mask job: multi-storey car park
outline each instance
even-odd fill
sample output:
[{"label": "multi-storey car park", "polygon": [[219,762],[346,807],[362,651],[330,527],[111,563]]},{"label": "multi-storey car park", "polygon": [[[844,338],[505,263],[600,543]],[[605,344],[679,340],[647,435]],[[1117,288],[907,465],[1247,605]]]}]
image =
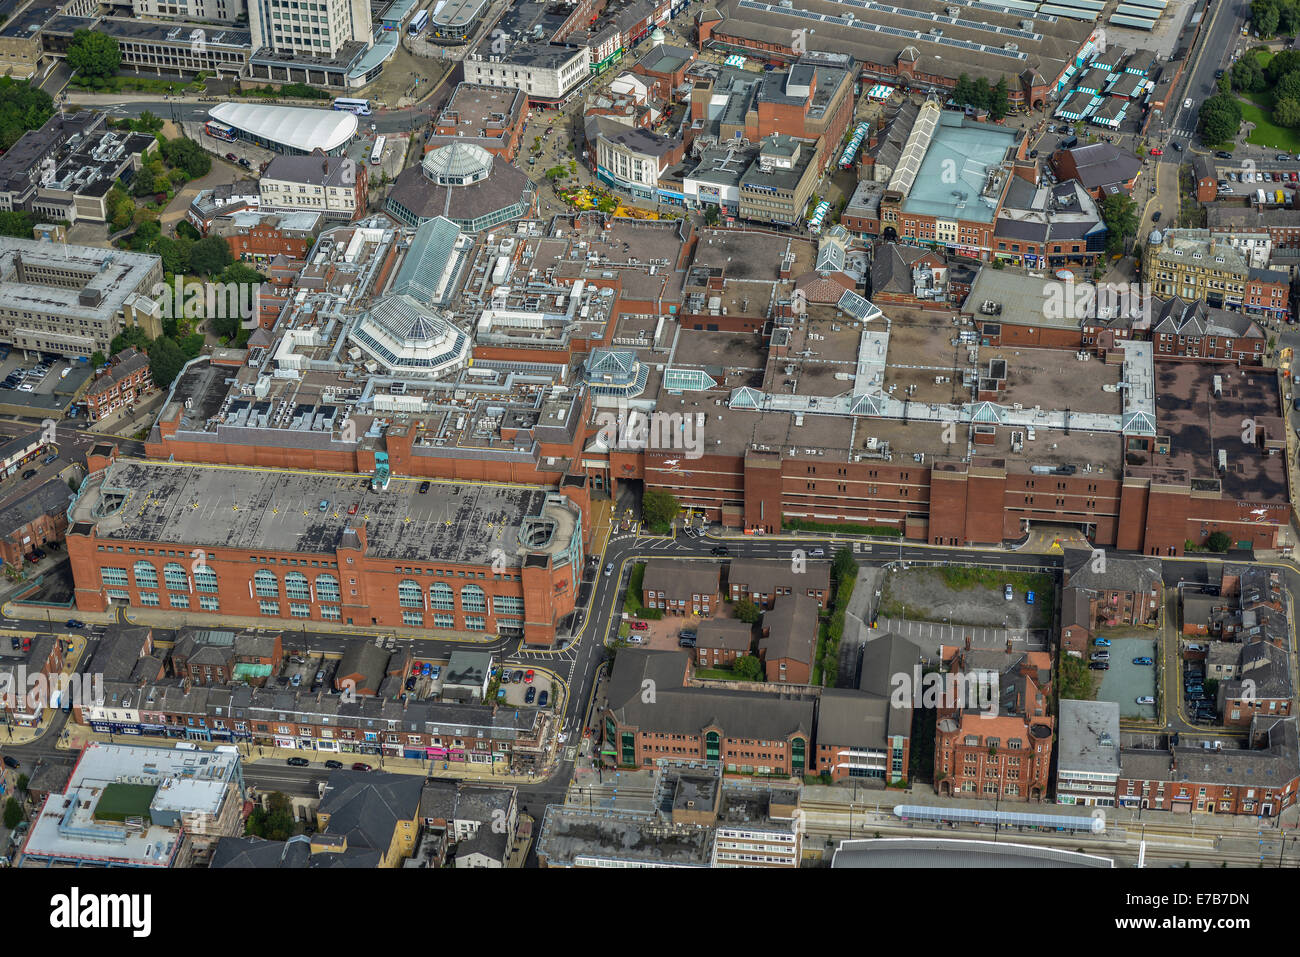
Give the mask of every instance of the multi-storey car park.
[{"label": "multi-storey car park", "polygon": [[95,448],[88,459],[93,474],[70,507],[69,553],[77,583],[78,608],[103,610],[112,602],[147,608],[168,607],[215,614],[388,627],[435,627],[458,631],[520,634],[532,643],[550,644],[560,620],[572,612],[584,561],[584,493],[578,483],[555,493],[541,488],[435,483],[398,482],[382,490],[366,477],[254,469],[194,467],[115,459],[111,448]]}]

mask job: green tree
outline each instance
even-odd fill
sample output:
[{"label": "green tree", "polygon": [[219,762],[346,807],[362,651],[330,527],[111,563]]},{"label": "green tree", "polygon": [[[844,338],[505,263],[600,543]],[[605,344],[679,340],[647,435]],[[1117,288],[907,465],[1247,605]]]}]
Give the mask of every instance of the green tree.
[{"label": "green tree", "polygon": [[1245,57],[1234,64],[1230,72],[1232,89],[1243,92],[1258,92],[1263,90],[1267,87],[1268,81],[1263,71],[1254,57]]},{"label": "green tree", "polygon": [[1234,139],[1241,125],[1242,115],[1240,103],[1233,97],[1217,94],[1202,102],[1198,115],[1201,134],[1204,141],[1208,144],[1215,144],[1227,142]]},{"label": "green tree", "polygon": [[115,355],[127,348],[134,347],[141,351],[147,352],[150,345],[150,340],[140,328],[135,326],[130,326],[123,329],[110,343],[110,355]]},{"label": "green tree", "polygon": [[86,79],[103,78],[115,75],[120,67],[121,57],[118,41],[108,34],[79,29],[74,32],[74,36],[67,50],[66,59],[68,66]]},{"label": "green tree", "polygon": [[961,106],[971,105],[974,93],[974,87],[967,74],[961,73],[952,93],[952,99],[954,103]]},{"label": "green tree", "polygon": [[[132,193],[137,197],[144,197],[159,191],[155,173],[151,167],[144,165],[136,174],[132,186]],[[166,189],[166,182],[162,187]]]},{"label": "green tree", "polygon": [[757,681],[764,677],[762,664],[757,657],[750,655],[743,655],[736,658],[732,666],[733,673],[742,680]]},{"label": "green tree", "polygon": [[160,148],[164,160],[172,166],[184,171],[189,178],[197,178],[207,175],[211,169],[211,156],[193,141],[183,138],[164,141]]},{"label": "green tree", "polygon": [[202,234],[191,224],[185,220],[181,220],[177,222],[175,230],[177,238],[187,238],[191,240],[197,240],[202,238]]},{"label": "green tree", "polygon": [[1000,120],[1006,116],[1010,109],[1010,102],[1008,92],[1008,85],[1005,77],[1000,77],[996,84],[992,87],[989,104],[990,117],[995,120]]},{"label": "green tree", "polygon": [[857,569],[857,563],[853,556],[852,547],[844,546],[837,551],[834,556],[832,571],[837,581],[843,581],[847,579],[856,577]]},{"label": "green tree", "polygon": [[265,282],[266,277],[255,269],[240,261],[233,261],[221,274],[221,281],[228,283],[252,285],[260,285]]},{"label": "green tree", "polygon": [[1123,250],[1125,238],[1136,235],[1140,223],[1137,204],[1129,197],[1123,194],[1112,194],[1104,198],[1101,204],[1101,213],[1108,230],[1107,249],[1109,253],[1114,254]]},{"label": "green tree", "polygon": [[23,813],[21,807],[17,801],[11,796],[6,801],[4,810],[3,821],[5,828],[12,831],[23,819]]},{"label": "green tree", "polygon": [[152,376],[156,384],[161,388],[167,388],[174,380],[186,361],[184,354],[175,341],[164,336],[157,339],[148,348],[148,354]]},{"label": "green tree", "polygon": [[193,242],[190,251],[190,268],[195,273],[207,276],[212,276],[220,273],[233,263],[233,257],[229,245],[224,238],[217,236],[208,236]]},{"label": "green tree", "polygon": [[16,789],[20,792],[26,792],[28,788],[30,780],[28,776],[24,773],[20,773],[16,780]]},{"label": "green tree", "polygon": [[1205,544],[1208,549],[1214,552],[1225,552],[1231,547],[1232,542],[1229,536],[1225,533],[1221,531],[1217,531],[1210,534],[1207,538]]},{"label": "green tree", "polygon": [[96,369],[105,364],[106,358],[102,352],[96,350],[90,358],[90,365],[92,369]]},{"label": "green tree", "polygon": [[1275,100],[1288,99],[1300,100],[1300,69],[1282,76],[1277,82],[1274,89]]},{"label": "green tree", "polygon": [[1274,107],[1272,115],[1274,122],[1281,126],[1288,127],[1300,126],[1300,100],[1288,97],[1276,101]]},{"label": "green tree", "polygon": [[156,134],[162,130],[165,121],[146,109],[131,125],[132,129],[137,132]]},{"label": "green tree", "polygon": [[1279,23],[1280,16],[1276,0],[1253,0],[1250,7],[1251,13],[1251,20],[1255,30],[1262,38],[1271,37],[1276,33]]},{"label": "green tree", "polygon": [[0,235],[31,239],[35,223],[34,218],[28,213],[21,211],[1,211],[0,216]]},{"label": "green tree", "polygon": [[642,499],[642,516],[644,524],[650,527],[660,527],[669,525],[681,509],[680,504],[676,498],[666,491],[658,489],[650,489],[645,492]]},{"label": "green tree", "polygon": [[758,622],[761,616],[761,611],[753,601],[749,597],[745,597],[738,600],[733,607],[733,611],[736,618],[741,621],[749,624],[753,624]]},{"label": "green tree", "polygon": [[141,223],[130,239],[130,246],[133,251],[142,252],[147,252],[152,250],[161,237],[161,228],[156,221],[147,221]]},{"label": "green tree", "polygon": [[125,229],[131,225],[134,218],[135,207],[134,200],[116,183],[109,191],[105,198],[106,209],[113,229],[118,230]]},{"label": "green tree", "polygon": [[53,113],[53,100],[49,94],[26,81],[20,81],[7,76],[0,78],[0,151],[6,150],[26,132],[40,128]]},{"label": "green tree", "polygon": [[174,275],[189,273],[191,269],[190,252],[194,242],[185,236],[173,240],[162,236],[156,243],[153,250],[162,258],[164,272]]},{"label": "green tree", "polygon": [[257,807],[250,815],[246,825],[246,835],[257,836],[269,840],[283,841],[292,836],[295,829],[291,798],[280,792],[273,792],[268,798],[266,807]]}]

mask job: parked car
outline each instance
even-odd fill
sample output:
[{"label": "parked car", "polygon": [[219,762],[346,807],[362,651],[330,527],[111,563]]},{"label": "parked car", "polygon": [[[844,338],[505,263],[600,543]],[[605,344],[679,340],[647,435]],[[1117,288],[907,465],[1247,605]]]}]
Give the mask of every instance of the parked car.
[{"label": "parked car", "polygon": [[19,763],[12,755],[3,755],[3,763],[7,768],[16,769],[19,767]]},{"label": "parked car", "polygon": [[692,648],[696,647],[696,639],[692,637],[679,637],[678,641],[679,647],[686,648]]},{"label": "parked car", "polygon": [[291,757],[287,759],[287,765],[298,767],[307,767],[310,763],[306,758],[298,757]]},{"label": "parked car", "polygon": [[524,681],[527,683],[532,683],[535,673],[533,669],[528,669],[525,674]]},{"label": "parked car", "polygon": [[440,666],[435,666],[432,667],[429,677],[433,680],[437,680],[440,676],[441,670]]},{"label": "parked car", "polygon": [[645,640],[643,636],[636,634],[627,635],[626,641],[630,644],[642,644]]},{"label": "parked car", "polygon": [[422,676],[429,677],[432,673],[432,667],[431,663],[425,662],[422,666],[421,672]]},{"label": "parked car", "polygon": [[1012,585],[1008,583],[1004,585],[1004,599],[1008,601],[1013,600],[1014,594]]},{"label": "parked car", "polygon": [[1218,150],[1220,151],[1215,151],[1214,156],[1220,159],[1231,159],[1231,154],[1222,150]]},{"label": "parked car", "polygon": [[300,687],[302,675],[298,674],[293,674],[290,679],[290,685],[295,688]]},{"label": "parked car", "polygon": [[1095,661],[1108,661],[1110,656],[1108,652],[1100,652],[1094,653],[1090,656],[1090,660]]},{"label": "parked car", "polygon": [[649,626],[647,621],[636,620],[629,623],[629,627],[634,630],[648,630]]},{"label": "parked car", "polygon": [[25,480],[29,479],[35,476],[38,472],[34,469],[28,469],[23,472],[21,476],[22,479]]},{"label": "parked car", "polygon": [[1153,147],[1150,151],[1150,156],[1162,156],[1164,152],[1161,148],[1157,147]]},{"label": "parked car", "polygon": [[85,623],[76,619],[69,619],[65,622],[65,626],[70,629],[82,629],[86,627]]},{"label": "parked car", "polygon": [[225,158],[229,161],[234,162],[238,162],[238,157],[233,152],[229,152],[225,154]]},{"label": "parked car", "polygon": [[324,767],[331,770],[342,769],[343,767],[343,762],[332,759],[324,762]]},{"label": "parked car", "polygon": [[1149,657],[1137,657],[1132,660],[1134,665],[1147,666],[1153,665],[1153,659]]},{"label": "parked car", "polygon": [[426,494],[429,490],[431,486],[431,482],[427,481],[422,481],[418,489],[418,494]]},{"label": "parked car", "polygon": [[21,647],[21,642],[19,636],[15,635],[11,637],[11,647],[13,650],[17,650]]},{"label": "parked car", "polygon": [[1026,594],[1026,604],[1031,605],[1035,604],[1035,600],[1036,596],[1034,591],[1028,591]]},{"label": "parked car", "polygon": [[244,166],[246,168],[251,168],[251,162],[246,158],[241,157],[238,161],[240,165]]},{"label": "parked car", "polygon": [[1154,697],[1150,696],[1140,696],[1136,698],[1136,703],[1140,705],[1154,705],[1155,701]]},{"label": "parked car", "polygon": [[548,701],[549,695],[548,691],[542,690],[538,696],[537,703],[539,707],[545,707]]},{"label": "parked car", "polygon": [[515,670],[511,676],[511,680],[515,683],[523,683],[525,675],[523,670]]},{"label": "parked car", "polygon": [[318,507],[320,512],[324,513],[328,510],[329,506],[329,500],[321,500]]},{"label": "parked car", "polygon": [[1219,192],[1227,195],[1232,194],[1236,191],[1229,185],[1225,185],[1219,188]]},{"label": "parked car", "polygon": [[525,695],[524,702],[526,704],[531,704],[535,701],[537,688],[530,686],[527,690]]},{"label": "parked car", "polygon": [[354,502],[350,506],[348,512],[349,515],[355,515],[359,508],[359,503]]},{"label": "parked car", "polygon": [[1091,662],[1088,667],[1093,670],[1108,670],[1109,666],[1108,662]]},{"label": "parked car", "polygon": [[1094,640],[1094,645],[1098,647],[1111,647],[1111,641],[1103,637],[1099,637]]},{"label": "parked car", "polygon": [[407,678],[404,687],[407,692],[413,691],[416,683],[416,677],[412,676]]},{"label": "parked car", "polygon": [[368,772],[372,770],[371,766],[363,762],[356,762],[351,766],[351,770],[358,771]]}]

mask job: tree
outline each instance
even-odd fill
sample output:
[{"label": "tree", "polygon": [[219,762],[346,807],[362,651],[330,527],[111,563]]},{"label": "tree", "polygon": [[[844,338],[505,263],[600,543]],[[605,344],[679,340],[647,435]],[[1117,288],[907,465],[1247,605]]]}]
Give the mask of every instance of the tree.
[{"label": "tree", "polygon": [[155,172],[146,164],[136,174],[132,186],[132,193],[138,198],[159,192]]},{"label": "tree", "polygon": [[30,781],[29,777],[24,773],[18,775],[16,782],[16,790],[22,792],[26,792]]},{"label": "tree", "polygon": [[161,228],[157,222],[147,221],[140,224],[130,240],[130,246],[133,251],[146,252],[152,250],[161,237]]},{"label": "tree", "polygon": [[1225,533],[1221,531],[1217,531],[1210,534],[1207,538],[1205,544],[1208,549],[1212,551],[1221,553],[1225,552],[1230,548],[1232,543],[1230,537]]},{"label": "tree", "polygon": [[1262,37],[1269,37],[1275,34],[1279,24],[1280,16],[1276,0],[1254,0],[1251,4],[1251,20],[1255,30]]},{"label": "tree", "polygon": [[295,828],[291,798],[279,791],[269,794],[266,808],[258,807],[250,815],[246,825],[246,835],[257,836],[269,840],[283,841],[292,836]]},{"label": "tree", "polygon": [[968,105],[972,103],[974,91],[974,87],[967,74],[961,73],[952,93],[952,99],[955,104],[962,106]]},{"label": "tree", "polygon": [[208,236],[193,242],[190,251],[190,269],[195,273],[208,276],[217,275],[233,263],[233,255],[226,240],[218,236]]},{"label": "tree", "polygon": [[650,489],[645,492],[642,499],[642,520],[648,527],[668,526],[680,511],[680,504],[674,496],[664,490]]},{"label": "tree", "polygon": [[0,151],[6,150],[26,132],[40,128],[53,113],[53,100],[49,94],[35,87],[27,81],[19,81],[6,76],[0,78]]},{"label": "tree", "polygon": [[97,351],[92,354],[89,361],[92,369],[96,369],[105,364],[106,358],[102,352]]},{"label": "tree", "polygon": [[151,133],[157,133],[161,131],[165,122],[147,109],[141,113],[141,116],[133,122],[132,127],[136,132]]},{"label": "tree", "polygon": [[221,281],[226,283],[252,285],[260,286],[265,280],[265,276],[243,262],[234,261],[221,274]]},{"label": "tree", "polygon": [[1108,230],[1107,251],[1112,254],[1122,251],[1126,237],[1137,235],[1139,220],[1137,204],[1128,196],[1116,193],[1108,196],[1101,202],[1101,213]]},{"label": "tree", "polygon": [[1001,76],[992,89],[989,102],[989,112],[992,119],[999,120],[1005,117],[1010,109],[1007,80]]},{"label": "tree", "polygon": [[1276,101],[1274,107],[1272,116],[1275,123],[1281,126],[1288,127],[1300,126],[1300,100],[1288,97]]},{"label": "tree", "polygon": [[121,55],[117,39],[107,34],[80,29],[75,31],[72,41],[67,50],[66,59],[68,66],[87,79],[111,77],[117,73],[121,63]]},{"label": "tree", "polygon": [[5,828],[12,831],[23,819],[23,813],[20,805],[13,797],[9,797],[5,804],[3,817],[3,821]]},{"label": "tree", "polygon": [[734,605],[733,610],[736,618],[741,621],[749,624],[753,624],[758,622],[761,616],[761,611],[751,599],[746,597],[738,600]]},{"label": "tree", "polygon": [[1202,102],[1199,112],[1199,121],[1202,138],[1208,144],[1216,144],[1231,141],[1236,135],[1241,125],[1242,115],[1240,103],[1233,97],[1217,94]]},{"label": "tree", "polygon": [[191,224],[185,220],[179,220],[175,228],[175,233],[178,238],[187,238],[191,240],[197,240],[202,238],[202,234]]},{"label": "tree", "polygon": [[28,213],[21,211],[2,211],[0,215],[0,235],[31,239],[35,223],[34,218]]},{"label": "tree", "polygon": [[191,260],[190,253],[194,242],[185,236],[172,240],[163,236],[156,243],[152,251],[157,253],[162,259],[164,271],[173,275],[190,273],[191,268]]},{"label": "tree", "polygon": [[1277,81],[1274,90],[1274,96],[1276,100],[1287,99],[1293,99],[1300,100],[1300,69],[1286,74]]},{"label": "tree", "polygon": [[172,166],[182,171],[190,178],[197,178],[207,175],[211,170],[211,156],[193,141],[183,138],[177,138],[163,142],[160,149],[163,159]]},{"label": "tree", "polygon": [[752,655],[743,655],[736,658],[732,666],[733,673],[742,680],[757,681],[764,677],[762,664],[758,658]]},{"label": "tree", "polygon": [[141,351],[147,351],[150,345],[150,340],[138,326],[130,326],[123,329],[110,343],[110,354],[115,355],[127,348],[134,347]]},{"label": "tree", "polygon": [[134,202],[119,185],[115,184],[109,191],[105,198],[106,210],[114,230],[121,230],[130,226],[133,221],[135,209]]},{"label": "tree", "polygon": [[186,361],[185,357],[180,347],[171,339],[164,336],[157,339],[148,348],[148,354],[152,376],[156,384],[164,389],[171,385]]},{"label": "tree", "polygon": [[1236,62],[1230,71],[1231,85],[1234,90],[1245,92],[1258,92],[1265,89],[1268,82],[1263,71],[1254,56],[1244,58]]},{"label": "tree", "polygon": [[856,578],[857,564],[850,547],[844,546],[835,553],[833,564],[833,574],[837,581],[844,581],[850,578]]}]

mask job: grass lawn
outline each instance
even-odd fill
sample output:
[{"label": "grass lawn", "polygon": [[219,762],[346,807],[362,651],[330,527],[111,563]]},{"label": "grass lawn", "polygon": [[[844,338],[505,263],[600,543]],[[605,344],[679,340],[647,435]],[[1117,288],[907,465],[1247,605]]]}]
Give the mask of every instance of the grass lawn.
[{"label": "grass lawn", "polygon": [[724,680],[740,680],[736,674],[729,669],[711,669],[697,668],[694,673],[696,677],[703,679]]},{"label": "grass lawn", "polygon": [[1270,118],[1273,104],[1271,93],[1266,93],[1252,94],[1247,98],[1238,97],[1244,120],[1255,124],[1253,129],[1246,138],[1248,143],[1272,149],[1278,149],[1293,153],[1300,152],[1300,131],[1275,125]]}]

